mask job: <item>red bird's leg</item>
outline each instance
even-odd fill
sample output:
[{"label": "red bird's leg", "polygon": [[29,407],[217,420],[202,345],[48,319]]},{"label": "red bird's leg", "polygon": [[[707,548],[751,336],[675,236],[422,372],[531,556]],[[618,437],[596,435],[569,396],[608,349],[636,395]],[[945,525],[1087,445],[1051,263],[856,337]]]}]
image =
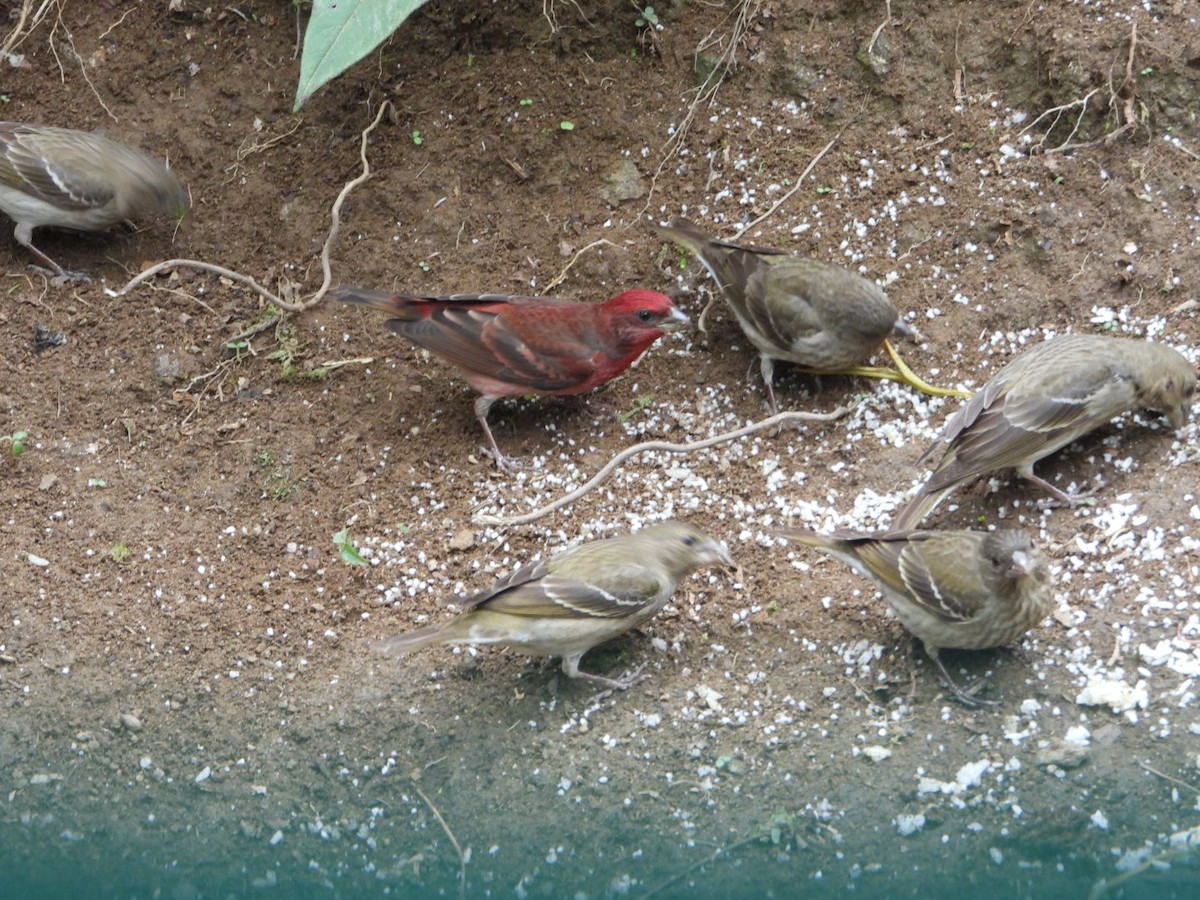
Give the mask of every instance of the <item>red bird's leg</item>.
[{"label": "red bird's leg", "polygon": [[505,471],[520,467],[518,463],[513,459],[504,455],[500,450],[487,421],[488,412],[495,398],[480,395],[475,402],[475,413],[487,439],[490,448],[489,453],[493,458],[499,468]]}]

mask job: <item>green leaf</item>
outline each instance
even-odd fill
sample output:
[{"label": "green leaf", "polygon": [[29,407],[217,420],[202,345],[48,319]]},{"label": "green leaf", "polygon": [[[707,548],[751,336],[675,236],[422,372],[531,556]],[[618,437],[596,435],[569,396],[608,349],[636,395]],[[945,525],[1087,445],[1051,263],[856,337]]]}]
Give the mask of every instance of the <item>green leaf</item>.
[{"label": "green leaf", "polygon": [[391,35],[426,0],[314,0],[305,35],[294,111],[298,111],[302,104],[318,89],[367,55]]}]

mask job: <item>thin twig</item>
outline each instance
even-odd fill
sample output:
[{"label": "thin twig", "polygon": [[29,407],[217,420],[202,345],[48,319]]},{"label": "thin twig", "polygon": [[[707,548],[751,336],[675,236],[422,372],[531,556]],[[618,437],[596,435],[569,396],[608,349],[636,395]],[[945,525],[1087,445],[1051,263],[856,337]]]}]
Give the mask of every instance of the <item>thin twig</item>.
[{"label": "thin twig", "polygon": [[5,58],[31,34],[42,21],[51,7],[56,4],[58,0],[44,0],[34,13],[33,10],[34,0],[23,0],[16,16],[17,20],[16,24],[0,46],[0,62],[3,62]]},{"label": "thin twig", "polygon": [[120,18],[96,38],[97,43],[101,42],[113,31],[124,22],[127,17],[136,11],[133,7],[124,13]]},{"label": "thin twig", "polygon": [[334,202],[331,212],[331,224],[329,233],[321,254],[321,262],[323,277],[322,285],[309,301],[289,307],[282,306],[290,311],[301,311],[311,307],[321,300],[330,287],[332,280],[329,258],[340,229],[340,215],[342,206],[351,191],[371,178],[370,166],[367,156],[368,138],[378,125],[386,110],[393,108],[389,101],[384,101],[372,123],[361,133],[360,158],[362,170],[359,176],[346,184]]},{"label": "thin twig", "polygon": [[559,274],[542,288],[540,292],[544,294],[550,291],[565,280],[566,275],[573,266],[584,253],[600,245],[616,246],[611,241],[601,238],[590,243],[576,252],[568,264],[561,270]]},{"label": "thin twig", "polygon": [[851,123],[847,122],[842,128],[813,158],[798,178],[796,184],[779,199],[769,210],[740,229],[732,239],[736,240],[770,216],[798,191],[805,179],[823,157],[836,143]]},{"label": "thin twig", "polygon": [[642,900],[660,893],[698,869],[714,862],[722,856],[727,855],[758,840],[756,836],[741,839],[731,844],[717,848],[706,858],[695,862],[648,891],[642,895]]},{"label": "thin twig", "polygon": [[[1113,88],[1110,69],[1108,108],[1110,112],[1115,111],[1117,99],[1126,91],[1122,111],[1123,123],[1106,134],[1091,141],[1072,143],[1082,124],[1087,111],[1089,100],[1101,90],[1095,87],[1083,97],[1069,103],[1051,108],[1040,115],[1020,133],[1025,134],[1048,115],[1054,114],[1054,118],[1041,140],[1033,149],[1042,150],[1048,155],[1085,149],[1109,144],[1125,133],[1135,131],[1140,123],[1136,111],[1136,82],[1134,67],[1138,43],[1136,18],[1131,24],[1128,50],[1124,70],[1124,77],[1119,87]],[[1064,114],[1075,107],[1080,108],[1071,131],[1060,145],[1046,150],[1045,143]]]},{"label": "thin twig", "polygon": [[203,261],[183,258],[177,258],[158,263],[142,271],[119,290],[107,292],[113,297],[122,296],[161,272],[185,267],[198,269],[229,278],[246,286],[270,302],[282,306],[283,302],[268,290],[257,283],[253,278],[221,266]]},{"label": "thin twig", "polygon": [[53,44],[53,33],[60,25],[66,35],[67,44],[79,65],[81,74],[99,104],[114,122],[119,122],[118,118],[104,101],[88,73],[86,63],[75,47],[72,33],[62,20],[62,9],[60,5],[54,28],[51,33],[51,44]]},{"label": "thin twig", "polygon": [[526,514],[512,517],[505,517],[484,513],[473,515],[473,521],[478,524],[502,526],[511,526],[528,524],[572,503],[591,491],[608,478],[622,462],[632,456],[643,452],[658,451],[673,453],[689,453],[750,435],[776,426],[798,421],[815,422],[835,421],[849,413],[849,407],[839,407],[829,413],[783,412],[747,426],[694,442],[683,444],[660,441],[643,442],[629,447],[617,454],[588,481],[580,487],[545,506]]},{"label": "thin twig", "polygon": [[247,147],[245,142],[251,138],[244,139],[236,154],[236,158],[239,162],[256,153],[262,152],[281,142],[296,132],[305,120],[301,116],[288,131],[274,136],[261,143],[254,143]]},{"label": "thin twig", "polygon": [[350,192],[370,178],[370,168],[366,153],[369,134],[377,127],[390,103],[385,101],[381,106],[374,120],[361,134],[360,158],[363,169],[360,175],[344,186],[332,206],[330,229],[320,256],[323,275],[322,285],[312,297],[305,301],[292,302],[274,294],[250,277],[218,265],[197,260],[185,259],[173,259],[162,262],[148,268],[140,273],[119,290],[109,292],[110,296],[122,296],[149,279],[162,272],[182,267],[194,268],[229,278],[249,288],[270,303],[288,312],[301,312],[310,308],[322,299],[332,282],[330,259],[331,252],[340,230],[340,210]]},{"label": "thin twig", "polygon": [[[713,103],[726,75],[736,67],[738,48],[748,32],[752,18],[757,14],[760,0],[740,0],[736,8],[737,12],[727,45],[688,105],[686,113],[679,125],[661,148],[663,154],[652,178],[645,203],[639,212],[638,218],[649,209],[657,186],[658,179],[671,159],[678,153],[691,129],[700,105]],[[696,53],[700,53],[710,42],[707,37],[697,48]]]},{"label": "thin twig", "polygon": [[1172,138],[1166,142],[1171,146],[1195,160],[1200,160],[1200,154],[1183,145],[1177,138],[1172,137]]},{"label": "thin twig", "polygon": [[465,897],[465,876],[466,856],[457,839],[440,812],[419,786],[414,783],[414,789],[430,809],[453,846],[458,856],[460,877],[458,894],[460,898]]},{"label": "thin twig", "polygon": [[1139,764],[1142,769],[1152,774],[1186,789],[1190,791],[1196,792],[1200,791],[1197,787],[1172,776],[1166,774],[1155,769],[1143,762],[1139,761]]}]

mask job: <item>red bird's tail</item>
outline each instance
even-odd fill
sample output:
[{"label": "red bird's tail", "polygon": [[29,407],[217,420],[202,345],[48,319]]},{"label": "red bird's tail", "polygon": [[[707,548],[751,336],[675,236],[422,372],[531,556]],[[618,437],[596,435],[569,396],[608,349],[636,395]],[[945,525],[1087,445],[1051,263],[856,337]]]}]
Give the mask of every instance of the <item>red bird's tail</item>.
[{"label": "red bird's tail", "polygon": [[338,301],[366,306],[386,312],[393,315],[404,315],[408,309],[410,298],[374,289],[349,285],[343,285],[332,290],[329,296]]}]

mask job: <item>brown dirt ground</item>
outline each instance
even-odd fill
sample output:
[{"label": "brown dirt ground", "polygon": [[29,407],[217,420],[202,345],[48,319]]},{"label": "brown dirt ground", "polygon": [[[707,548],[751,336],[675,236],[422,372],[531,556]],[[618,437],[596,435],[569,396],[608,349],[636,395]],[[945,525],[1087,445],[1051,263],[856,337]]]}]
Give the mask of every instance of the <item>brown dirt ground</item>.
[{"label": "brown dirt ground", "polygon": [[[852,400],[852,420],[771,434],[686,457],[646,456],[572,507],[527,527],[482,527],[471,515],[547,503],[638,438],[692,439],[764,417],[763,394],[745,342],[719,307],[699,333],[662,341],[621,381],[584,403],[500,403],[491,418],[502,446],[529,463],[517,477],[496,472],[481,455],[470,393],[448,369],[386,333],[377,317],[325,303],[255,334],[240,351],[229,342],[271,313],[260,296],[226,279],[184,270],[120,298],[109,293],[149,261],[188,256],[311,293],[334,197],[359,170],[359,135],[385,99],[395,107],[369,141],[374,178],[349,196],[333,261],[334,280],[414,292],[539,292],[590,242],[554,293],[594,301],[635,285],[674,291],[695,318],[708,285],[646,228],[684,209],[722,234],[769,211],[831,138],[811,178],[747,236],[895,278],[888,292],[924,332],[909,361],[945,382],[975,384],[1042,330],[1094,330],[1100,306],[1194,354],[1200,335],[1188,273],[1200,269],[1197,106],[1200,54],[1195,2],[891,4],[780,1],[664,7],[660,32],[639,29],[629,2],[552,4],[557,32],[531,3],[436,2],[294,116],[296,13],[289,2],[210,6],[61,1],[19,47],[26,60],[0,83],[5,119],[99,128],[168,157],[190,188],[194,211],[176,235],[161,222],[120,237],[39,233],[44,250],[97,282],[63,290],[25,273],[16,240],[0,237],[9,267],[0,314],[0,432],[28,431],[27,453],[0,469],[0,868],[20,896],[454,895],[464,848],[467,896],[910,895],[970,883],[1005,896],[1083,895],[1130,851],[1166,854],[1168,835],[1196,825],[1197,775],[1190,677],[1139,657],[1139,646],[1169,640],[1185,658],[1197,634],[1195,423],[1173,439],[1152,415],[1107,429],[1041,467],[1054,478],[1104,481],[1096,510],[1032,512],[1038,492],[1006,481],[970,488],[936,522],[967,526],[1017,501],[1061,572],[1064,612],[1030,634],[1023,651],[950,655],[1000,705],[970,711],[947,701],[930,668],[864,583],[839,567],[770,544],[764,530],[783,521],[883,526],[946,405],[864,382],[782,373],[776,393],[793,408],[825,411]],[[673,513],[729,542],[742,572],[698,574],[651,626],[584,660],[600,672],[647,660],[654,677],[624,694],[593,701],[589,688],[512,653],[434,648],[396,662],[367,651],[371,640],[444,614],[436,602],[562,545]],[[664,147],[698,86],[692,58],[727,41],[739,9],[750,13],[736,67],[664,164]],[[1090,666],[1151,688],[1150,710],[1121,717],[1074,701]],[[1196,872],[1187,855],[1129,879],[1126,896],[1194,896]],[[918,793],[919,773],[947,782],[979,759],[992,763],[980,782],[951,793]],[[1092,736],[1085,763],[1038,758],[1081,723]],[[605,199],[621,160],[635,163],[647,196]],[[339,562],[331,536],[345,526],[375,565],[368,571]],[[1033,117],[1095,92],[1048,133]],[[36,348],[38,325],[67,336],[62,347]],[[877,764],[861,753],[870,744],[893,752]],[[1113,514],[1118,497],[1145,519]],[[1133,12],[1138,45],[1126,75]],[[1138,127],[1104,141],[1130,115]]]}]

